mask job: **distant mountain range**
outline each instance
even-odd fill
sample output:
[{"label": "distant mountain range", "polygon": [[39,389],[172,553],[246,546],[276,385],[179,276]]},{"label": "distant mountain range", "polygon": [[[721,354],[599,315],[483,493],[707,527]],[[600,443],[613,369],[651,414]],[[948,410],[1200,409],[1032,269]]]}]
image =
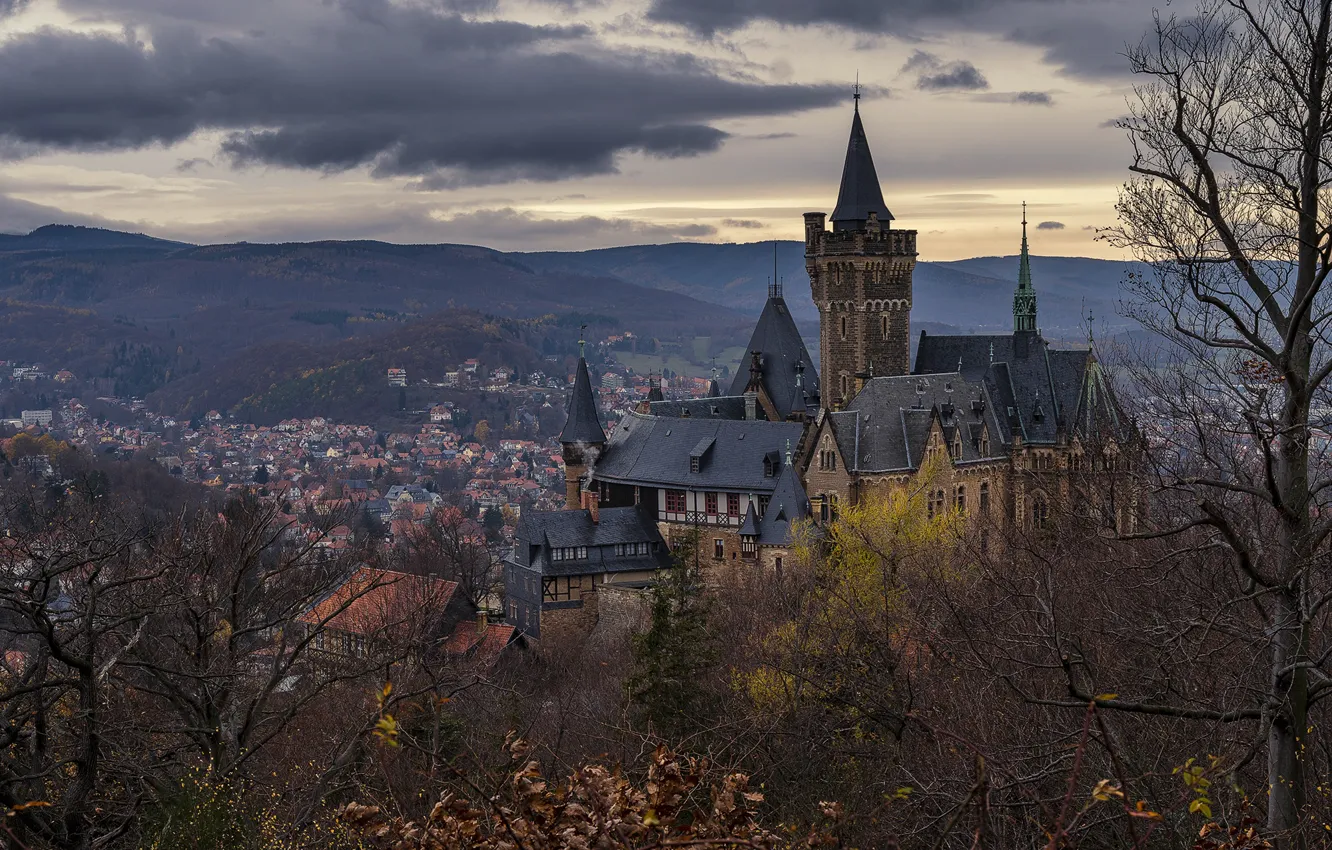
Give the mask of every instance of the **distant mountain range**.
[{"label": "distant mountain range", "polygon": [[[774,243],[649,245],[578,252],[508,253],[467,245],[403,245],[366,241],[196,246],[142,235],[67,225],[48,225],[25,235],[0,235],[0,358],[37,361],[110,380],[119,392],[156,396],[180,413],[197,413],[200,405],[223,408],[263,395],[285,379],[287,363],[264,363],[280,357],[308,371],[339,351],[371,351],[344,341],[393,334],[420,345],[422,337],[397,332],[428,317],[437,324],[456,312],[469,331],[455,334],[449,355],[461,354],[456,341],[474,338],[475,312],[516,320],[542,319],[535,332],[522,331],[525,346],[565,353],[583,322],[601,333],[625,329],[667,341],[701,336],[742,345],[764,300],[773,270]],[[1017,267],[1015,256],[917,264],[912,326],[931,330],[994,331],[1011,326],[1011,298]],[[1088,309],[1098,316],[1097,332],[1125,323],[1115,318],[1119,285],[1133,264],[1078,258],[1032,258],[1043,328],[1051,338],[1082,339]],[[801,242],[776,242],[776,273],[807,338],[817,338],[817,314],[810,298]]]},{"label": "distant mountain range", "polygon": [[[797,318],[817,320],[817,312],[809,296],[809,281],[804,266],[804,243],[793,241],[738,244],[689,243],[624,247],[577,252],[546,252],[511,255],[536,270],[610,277],[756,313],[761,309],[774,268],[774,244],[777,277],[784,282],[784,294]],[[1018,259],[1016,255],[943,262],[918,262],[914,276],[913,322],[950,326],[965,332],[996,331],[1011,327],[1012,294],[1016,284]],[[1140,269],[1140,264],[1073,257],[1033,257],[1031,261],[1043,330],[1049,335],[1071,338],[1085,337],[1088,310],[1107,331],[1128,325],[1118,314],[1119,287],[1129,272]]]}]

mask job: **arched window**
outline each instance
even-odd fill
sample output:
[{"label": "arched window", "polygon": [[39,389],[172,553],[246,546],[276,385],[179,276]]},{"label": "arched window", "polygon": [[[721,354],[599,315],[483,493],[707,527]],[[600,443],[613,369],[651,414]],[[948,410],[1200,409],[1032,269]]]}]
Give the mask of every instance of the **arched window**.
[{"label": "arched window", "polygon": [[928,518],[932,519],[941,514],[943,510],[943,491],[939,490],[928,493],[928,509],[927,514]]},{"label": "arched window", "polygon": [[956,507],[959,513],[965,514],[967,509],[966,506],[966,490],[965,485],[959,485],[956,489]]},{"label": "arched window", "polygon": [[1038,494],[1033,498],[1032,505],[1032,524],[1035,529],[1045,529],[1049,521],[1049,509],[1048,504],[1045,498],[1042,494]]},{"label": "arched window", "polygon": [[847,336],[847,319],[844,315],[840,319],[840,335],[843,340],[845,340]]},{"label": "arched window", "polygon": [[988,514],[990,503],[990,486],[988,482],[981,482],[979,486],[979,509],[982,514]]},{"label": "arched window", "polygon": [[889,334],[889,317],[885,314],[881,316],[881,329],[882,337],[886,339]]}]

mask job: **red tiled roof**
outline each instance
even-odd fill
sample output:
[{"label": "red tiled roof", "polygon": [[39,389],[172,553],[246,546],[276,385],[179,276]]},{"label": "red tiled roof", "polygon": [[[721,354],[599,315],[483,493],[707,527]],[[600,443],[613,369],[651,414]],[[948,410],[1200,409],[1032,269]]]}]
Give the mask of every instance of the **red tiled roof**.
[{"label": "red tiled roof", "polygon": [[361,567],[331,595],[301,616],[300,620],[308,625],[326,621],[328,627],[342,631],[366,635],[407,624],[421,616],[439,615],[444,611],[457,589],[457,583],[431,577],[365,567]]},{"label": "red tiled roof", "polygon": [[445,651],[452,655],[470,655],[478,662],[486,667],[493,666],[502,650],[510,643],[515,632],[515,627],[510,625],[489,623],[482,628],[479,623],[471,621],[461,621],[444,643]]}]

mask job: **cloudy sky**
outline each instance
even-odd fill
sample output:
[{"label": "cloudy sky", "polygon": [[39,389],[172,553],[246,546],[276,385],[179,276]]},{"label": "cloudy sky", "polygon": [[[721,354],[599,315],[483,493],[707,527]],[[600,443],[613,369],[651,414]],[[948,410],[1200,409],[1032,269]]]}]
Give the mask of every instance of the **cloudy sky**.
[{"label": "cloudy sky", "polygon": [[1021,200],[1029,201],[1034,251],[1043,254],[1119,256],[1094,238],[1094,227],[1109,224],[1129,153],[1122,132],[1106,125],[1124,112],[1132,84],[1121,53],[1151,25],[1154,4],[1171,14],[1167,0],[743,0],[0,0],[0,231],[19,232],[53,221],[112,226],[197,242],[372,238],[403,242],[470,242],[505,249],[571,249],[672,240],[747,241],[801,237],[801,212],[832,208],[850,122],[852,85],[858,74],[865,93],[860,107],[886,197],[901,227],[917,229],[924,260],[1015,252]]}]

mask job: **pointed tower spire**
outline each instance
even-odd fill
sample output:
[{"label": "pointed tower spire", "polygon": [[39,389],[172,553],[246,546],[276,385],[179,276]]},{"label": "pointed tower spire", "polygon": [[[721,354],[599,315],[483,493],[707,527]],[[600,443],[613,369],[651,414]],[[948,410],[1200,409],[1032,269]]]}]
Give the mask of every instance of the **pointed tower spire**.
[{"label": "pointed tower spire", "polygon": [[1036,294],[1032,285],[1027,230],[1026,202],[1023,201],[1022,236],[1018,284],[1014,297],[1014,332],[1035,332],[1037,328],[1037,309]]},{"label": "pointed tower spire", "polygon": [[831,217],[835,230],[863,230],[872,212],[884,226],[894,218],[886,206],[858,109],[860,90],[857,82],[854,96],[855,108],[849,141],[837,203]]},{"label": "pointed tower spire", "polygon": [[562,454],[565,465],[566,491],[566,509],[576,509],[583,506],[582,498],[586,476],[607,440],[599,420],[596,401],[583,351],[584,341],[580,333],[580,352],[572,393],[568,401],[566,422],[559,438],[562,445]]}]

